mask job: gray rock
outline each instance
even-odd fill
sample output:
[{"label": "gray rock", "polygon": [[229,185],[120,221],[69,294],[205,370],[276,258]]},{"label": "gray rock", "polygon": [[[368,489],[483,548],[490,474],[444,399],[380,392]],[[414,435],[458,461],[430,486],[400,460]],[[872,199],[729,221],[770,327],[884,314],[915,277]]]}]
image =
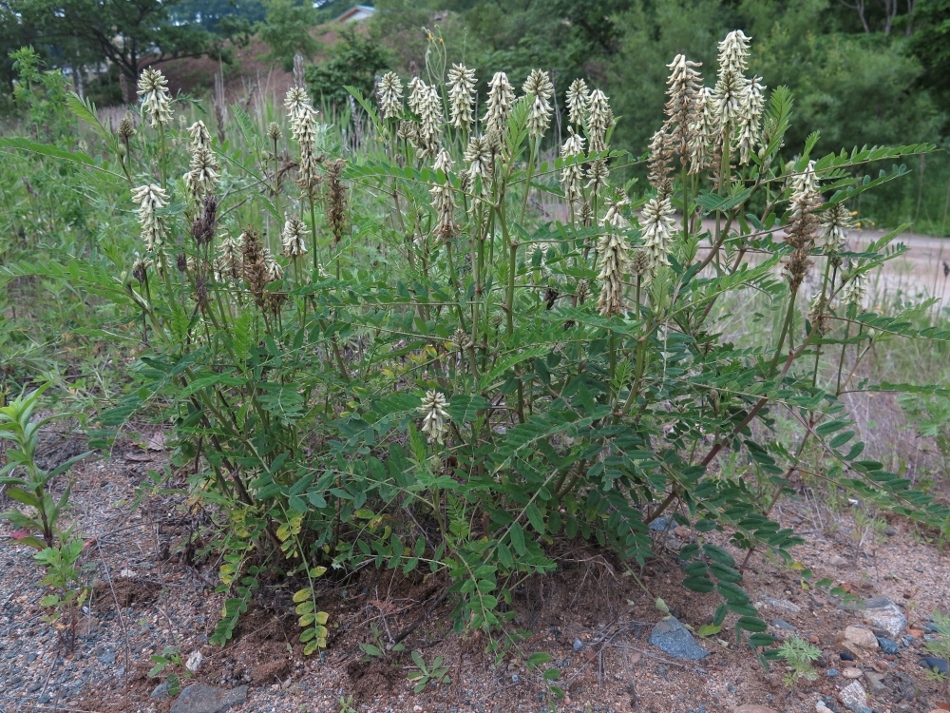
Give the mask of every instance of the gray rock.
[{"label": "gray rock", "polygon": [[945,675],[950,675],[950,667],[947,660],[935,657],[928,656],[921,659],[920,661],[920,665],[942,674]]},{"label": "gray rock", "polygon": [[583,649],[584,645],[582,641],[579,638],[575,638],[572,645],[574,649],[574,650],[579,651]]},{"label": "gray rock", "polygon": [[862,614],[864,620],[874,628],[880,629],[887,633],[888,637],[892,639],[898,639],[907,626],[907,619],[904,613],[893,601],[886,597],[878,597],[864,601],[864,610]]},{"label": "gray rock", "polygon": [[773,628],[786,630],[789,631],[795,631],[796,629],[793,625],[781,618],[776,618],[771,621],[770,624]]},{"label": "gray rock", "polygon": [[884,637],[877,637],[877,641],[880,648],[885,654],[893,655],[898,653],[899,649],[899,644],[894,640]]},{"label": "gray rock", "polygon": [[860,709],[867,706],[867,694],[860,682],[855,680],[840,691],[839,696],[841,702],[854,713],[860,713]]},{"label": "gray rock", "polygon": [[801,611],[801,607],[786,599],[779,599],[764,595],[759,596],[760,603],[757,603],[757,608],[764,605],[771,608],[793,613],[797,613]]},{"label": "gray rock", "polygon": [[649,529],[652,531],[665,531],[670,524],[669,519],[665,517],[659,517],[652,521],[649,525]]},{"label": "gray rock", "polygon": [[170,684],[166,681],[156,686],[150,694],[150,698],[156,699],[160,699],[168,697],[169,695]]},{"label": "gray rock", "polygon": [[228,708],[246,701],[248,691],[248,687],[244,685],[231,690],[216,688],[202,684],[194,684],[184,689],[171,708],[171,713],[224,713]]},{"label": "gray rock", "polygon": [[831,668],[826,670],[825,675],[828,677],[833,678],[837,676],[838,676],[838,670],[833,668]]},{"label": "gray rock", "polygon": [[886,688],[884,681],[884,675],[876,672],[867,672],[865,676],[868,682],[869,689],[873,693],[882,693]]},{"label": "gray rock", "polygon": [[656,624],[651,632],[649,643],[675,658],[698,661],[708,655],[707,651],[697,644],[691,633],[674,617],[667,617]]}]

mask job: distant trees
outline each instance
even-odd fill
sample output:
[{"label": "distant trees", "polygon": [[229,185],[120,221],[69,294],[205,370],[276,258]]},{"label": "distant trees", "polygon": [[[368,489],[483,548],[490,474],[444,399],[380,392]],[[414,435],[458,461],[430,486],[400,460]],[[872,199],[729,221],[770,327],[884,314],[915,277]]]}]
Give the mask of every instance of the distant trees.
[{"label": "distant trees", "polygon": [[220,54],[222,47],[221,37],[208,32],[200,23],[176,21],[173,14],[178,3],[174,0],[9,0],[0,7],[0,19],[6,24],[18,25],[24,28],[20,41],[33,45],[59,64],[78,66],[111,61],[126,79],[126,100],[133,99],[136,80],[144,57],[149,56],[151,64],[175,58]]}]

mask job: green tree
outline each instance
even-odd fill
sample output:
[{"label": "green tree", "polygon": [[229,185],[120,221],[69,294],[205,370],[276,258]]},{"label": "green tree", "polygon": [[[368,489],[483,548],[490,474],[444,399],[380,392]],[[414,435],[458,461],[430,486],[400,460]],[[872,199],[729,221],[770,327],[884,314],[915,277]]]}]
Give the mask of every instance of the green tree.
[{"label": "green tree", "polygon": [[[916,30],[910,41],[910,51],[922,65],[923,70],[918,87],[931,93],[944,115],[944,122],[950,113],[950,0],[921,0],[918,4],[915,19]],[[946,134],[946,123],[943,130]]]},{"label": "green tree", "polygon": [[264,22],[257,25],[258,36],[270,49],[269,58],[282,61],[289,67],[295,54],[300,54],[307,58],[312,58],[316,53],[319,45],[311,34],[311,30],[316,24],[316,16],[314,6],[307,0],[264,0],[266,14]]},{"label": "green tree", "polygon": [[609,80],[607,87],[615,113],[621,118],[615,132],[615,144],[638,156],[645,152],[652,133],[662,120],[668,72],[666,65],[675,54],[685,54],[689,60],[702,62],[701,70],[710,85],[714,79],[717,41],[730,29],[729,15],[720,0],[658,0],[651,2],[636,0],[630,9],[620,17],[619,25],[625,29],[619,41],[619,48],[610,65]]},{"label": "green tree", "polygon": [[334,47],[330,59],[307,68],[306,79],[315,100],[322,100],[334,105],[344,104],[350,95],[344,87],[353,85],[365,96],[369,96],[374,89],[375,78],[377,74],[390,67],[390,62],[376,38],[360,36],[356,31],[349,29],[343,33],[341,42]]},{"label": "green tree", "polygon": [[18,18],[31,18],[34,46],[50,47],[49,54],[67,59],[61,63],[76,66],[70,55],[78,56],[80,65],[83,61],[108,61],[116,65],[127,80],[126,100],[133,100],[135,83],[144,60],[152,64],[183,57],[194,57],[206,55],[221,56],[221,42],[198,24],[176,22],[172,15],[177,0],[10,0],[0,9],[6,22],[19,22]]}]

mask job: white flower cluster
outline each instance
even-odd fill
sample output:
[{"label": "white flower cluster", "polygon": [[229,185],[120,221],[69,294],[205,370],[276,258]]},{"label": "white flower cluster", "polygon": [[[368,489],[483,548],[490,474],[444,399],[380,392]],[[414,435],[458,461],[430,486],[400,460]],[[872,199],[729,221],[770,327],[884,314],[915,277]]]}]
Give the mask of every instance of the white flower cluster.
[{"label": "white flower cluster", "polygon": [[220,167],[211,148],[211,137],[206,127],[202,121],[197,121],[189,129],[189,133],[192,139],[191,150],[190,169],[183,177],[189,192],[195,201],[199,201],[207,195],[214,193],[216,187],[220,177],[219,175]]},{"label": "white flower cluster", "polygon": [[308,253],[308,250],[305,243],[305,239],[309,232],[304,222],[296,217],[287,217],[281,234],[282,248],[282,255],[291,259],[295,259]]},{"label": "white flower cluster", "polygon": [[167,86],[167,80],[159,70],[148,67],[140,75],[137,92],[142,99],[142,110],[148,115],[151,127],[170,125],[172,120],[171,101]]},{"label": "white flower cluster", "polygon": [[132,190],[133,200],[139,207],[137,213],[141,228],[141,237],[148,252],[153,253],[160,251],[166,236],[166,228],[163,217],[157,212],[168,204],[168,196],[166,192],[161,186],[154,184],[147,184]]},{"label": "white flower cluster", "polygon": [[418,412],[424,416],[421,430],[427,437],[429,442],[443,444],[448,429],[447,424],[452,419],[447,410],[449,403],[445,396],[440,392],[431,390],[426,393]]}]

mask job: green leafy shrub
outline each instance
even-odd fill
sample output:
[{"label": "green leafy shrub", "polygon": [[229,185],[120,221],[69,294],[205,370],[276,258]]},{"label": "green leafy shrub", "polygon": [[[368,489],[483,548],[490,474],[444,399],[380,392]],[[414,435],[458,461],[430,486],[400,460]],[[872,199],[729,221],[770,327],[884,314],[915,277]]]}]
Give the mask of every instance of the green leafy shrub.
[{"label": "green leafy shrub", "polygon": [[[218,146],[200,121],[179,133],[161,74],[142,75],[143,123],[117,138],[99,125],[89,106],[73,103],[118,158],[108,167],[82,154],[66,158],[102,168],[104,188],[135,200],[142,241],[120,276],[102,279],[101,289],[129,314],[126,335],[138,334],[146,348],[127,397],[102,418],[105,427],[119,427],[136,412],[155,407],[175,423],[177,466],[189,465],[188,488],[216,512],[224,610],[214,641],[227,641],[265,575],[276,571],[297,581],[295,599],[307,653],[326,645],[328,618],[318,607],[320,577],[344,575],[361,565],[431,573],[446,583],[458,629],[498,629],[512,618],[512,592],[522,579],[557,567],[549,548],[561,539],[595,542],[641,565],[654,552],[648,524],[666,515],[700,534],[679,553],[688,589],[720,596],[714,627],[726,623],[758,647],[772,642],[741,584],[740,566],[718,542],[722,532],[747,552],[762,547],[789,561],[798,538],[770,516],[806,456],[820,455],[824,479],[880,508],[936,524],[948,513],[879,463],[865,458],[839,396],[846,390],[896,387],[887,383],[853,385],[854,368],[877,334],[946,340],[947,334],[864,309],[864,276],[902,251],[885,236],[860,253],[846,249],[847,201],[906,172],[902,166],[864,176],[864,166],[924,151],[927,146],[873,147],[814,158],[815,135],[795,159],[781,154],[792,113],[792,95],[781,86],[770,94],[743,73],[748,39],[735,32],[726,39],[715,89],[704,89],[696,66],[675,58],[668,118],[650,144],[648,186],[611,187],[609,173],[632,159],[609,146],[614,122],[606,95],[577,82],[570,88],[563,146],[550,145],[553,86],[545,72],[531,72],[518,97],[502,72],[494,76],[476,117],[474,71],[445,65],[445,52],[433,35],[427,76],[408,83],[388,73],[378,85],[379,111],[361,97],[363,150],[345,154],[342,132],[320,121],[302,88],[289,91],[283,124],[232,109],[235,141]],[[748,289],[763,296],[771,327],[734,340],[723,327]],[[775,424],[780,414],[798,425],[780,438]]]}]

